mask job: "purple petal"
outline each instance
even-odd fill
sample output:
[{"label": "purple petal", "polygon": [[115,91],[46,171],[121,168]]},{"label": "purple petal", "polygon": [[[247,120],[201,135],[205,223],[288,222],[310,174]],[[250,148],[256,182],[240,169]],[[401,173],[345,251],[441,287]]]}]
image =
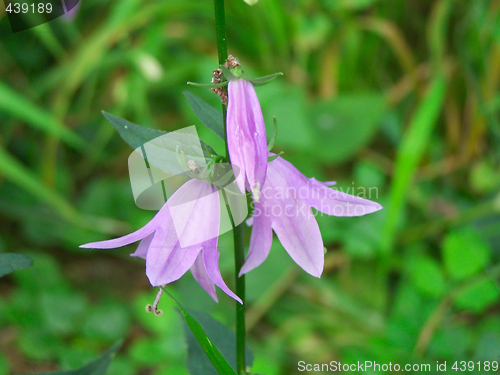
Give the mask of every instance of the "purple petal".
[{"label": "purple petal", "polygon": [[172,225],[166,228],[159,228],[156,232],[148,250],[146,261],[146,273],[152,286],[158,286],[170,283],[180,278],[187,270],[191,268],[201,250],[201,246],[196,246],[180,248]]},{"label": "purple petal", "polygon": [[203,252],[200,252],[197,257],[191,269],[192,274],[195,279],[216,302],[218,302],[218,300],[214,284],[209,277],[204,264],[203,256]]},{"label": "purple petal", "polygon": [[289,199],[282,205],[284,213],[280,215],[273,216],[272,221],[272,227],[283,246],[295,262],[307,272],[316,277],[320,277],[322,273],[324,264],[324,246],[319,227],[311,209],[305,205],[298,202],[299,206],[293,206],[293,200]]},{"label": "purple petal", "polygon": [[348,194],[335,189],[328,188],[326,184],[319,181],[313,178],[309,179],[301,173],[289,162],[279,157],[270,163],[268,168],[273,170],[278,177],[285,181],[289,192],[297,199],[323,213],[335,216],[360,216],[380,210],[382,206],[375,202],[359,197]]},{"label": "purple petal", "polygon": [[267,144],[264,120],[258,99],[252,84],[242,79],[234,81],[230,81],[228,85],[228,99],[227,128],[228,148],[231,162],[240,168],[240,175],[236,176],[236,181],[241,192],[244,193],[245,189],[243,182],[247,180],[251,191],[258,191],[265,181],[267,166]]},{"label": "purple petal", "polygon": [[220,288],[229,296],[237,301],[241,304],[243,304],[240,298],[236,294],[231,291],[222,278],[218,265],[220,253],[217,250],[217,238],[212,240],[211,241],[212,245],[205,245],[203,251],[203,255],[204,265],[208,275],[214,284]]},{"label": "purple petal", "polygon": [[142,239],[137,249],[136,250],[131,256],[135,257],[139,257],[145,260],[146,260],[148,250],[154,236],[154,233],[152,233],[146,237]]},{"label": "purple petal", "polygon": [[296,263],[313,276],[320,277],[324,263],[324,247],[319,227],[310,207],[298,199],[301,192],[300,188],[304,188],[304,180],[308,180],[289,163],[278,158],[269,164],[266,181],[262,191],[262,208],[264,208],[264,216],[271,221],[271,225],[285,249]]},{"label": "purple petal", "polygon": [[121,247],[132,243],[140,240],[148,236],[154,232],[159,226],[161,226],[169,212],[167,204],[166,203],[150,222],[140,229],[130,234],[115,239],[97,242],[90,243],[78,246],[81,248],[88,248],[107,249]]},{"label": "purple petal", "polygon": [[248,255],[246,260],[240,271],[239,276],[240,276],[250,271],[260,265],[268,256],[272,243],[272,230],[270,218],[265,216],[262,205],[259,203],[255,202],[255,210],[251,219],[253,219],[253,224]]},{"label": "purple petal", "polygon": [[206,182],[197,180],[189,180],[166,202],[169,207],[174,227],[180,242],[181,247],[193,246],[209,240],[218,237],[219,233],[220,219],[220,202],[217,189],[212,185]]}]

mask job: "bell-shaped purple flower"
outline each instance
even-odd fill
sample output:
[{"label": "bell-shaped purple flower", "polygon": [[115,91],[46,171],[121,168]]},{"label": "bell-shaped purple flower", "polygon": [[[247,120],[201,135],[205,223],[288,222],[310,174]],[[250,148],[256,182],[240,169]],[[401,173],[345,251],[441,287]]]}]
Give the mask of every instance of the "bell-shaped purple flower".
[{"label": "bell-shaped purple flower", "polygon": [[319,182],[313,178],[309,179],[297,170],[292,164],[280,157],[268,163],[267,177],[261,191],[261,202],[254,202],[255,206],[252,219],[253,225],[248,256],[241,270],[239,275],[246,273],[258,266],[267,258],[272,244],[272,229],[284,247],[295,262],[307,272],[319,278],[323,270],[324,260],[324,246],[319,227],[310,207],[314,207],[317,211],[330,215],[339,216],[359,216],[380,210],[383,206],[369,200],[354,196],[329,188],[327,183]]},{"label": "bell-shaped purple flower", "polygon": [[241,192],[244,193],[246,188],[252,192],[254,200],[259,201],[260,191],[266,177],[267,161],[267,144],[265,126],[263,117],[260,105],[252,83],[243,79],[238,79],[229,82],[228,87],[227,132],[228,149],[231,163],[239,168],[239,172],[236,178],[236,182]]},{"label": "bell-shaped purple flower", "polygon": [[152,286],[161,286],[179,279],[189,268],[198,283],[205,289],[214,300],[218,301],[214,285],[218,286],[228,295],[241,303],[240,299],[227,286],[223,280],[218,266],[219,254],[217,249],[220,221],[220,202],[217,188],[205,181],[193,179],[186,182],[173,194],[150,222],[140,229],[128,235],[115,239],[81,245],[82,248],[88,248],[107,249],[121,247],[132,243],[141,240],[137,250],[130,255],[140,257],[146,260],[146,274]]}]

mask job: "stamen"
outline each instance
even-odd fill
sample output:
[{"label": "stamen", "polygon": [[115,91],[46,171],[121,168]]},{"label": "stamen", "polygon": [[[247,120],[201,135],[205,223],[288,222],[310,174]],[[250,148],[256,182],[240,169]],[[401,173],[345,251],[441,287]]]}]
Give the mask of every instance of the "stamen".
[{"label": "stamen", "polygon": [[254,186],[251,190],[252,196],[255,202],[259,202],[260,200],[260,183],[256,183],[255,188]]}]

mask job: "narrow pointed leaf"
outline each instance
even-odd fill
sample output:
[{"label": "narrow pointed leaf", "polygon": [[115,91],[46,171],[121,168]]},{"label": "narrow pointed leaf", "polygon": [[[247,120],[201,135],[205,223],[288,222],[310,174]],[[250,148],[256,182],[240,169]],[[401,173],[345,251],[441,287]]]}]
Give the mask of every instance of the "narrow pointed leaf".
[{"label": "narrow pointed leaf", "polygon": [[0,81],[0,111],[4,112],[14,117],[24,121],[29,125],[35,128],[39,129],[60,139],[69,146],[81,150],[86,146],[86,142],[79,136],[67,128],[60,122],[50,114],[39,107],[26,98],[19,94]]},{"label": "narrow pointed leaf", "polygon": [[30,267],[33,263],[32,259],[25,255],[16,253],[4,253],[0,255],[0,277],[8,274],[16,270],[23,269]]},{"label": "narrow pointed leaf", "polygon": [[211,130],[223,140],[225,139],[224,134],[224,127],[223,122],[222,111],[216,109],[207,103],[197,96],[188,91],[184,91],[183,93],[192,109],[196,115],[200,120],[203,124]]},{"label": "narrow pointed leaf", "polygon": [[[184,319],[186,324],[190,331],[194,336],[204,352],[216,370],[218,374],[223,375],[237,375],[237,374],[224,357],[212,341],[207,335],[200,323],[194,318],[192,314],[187,311],[169,292],[162,288],[176,303]],[[206,373],[202,375],[210,375]]]},{"label": "narrow pointed leaf", "polygon": [[278,72],[273,74],[261,77],[260,77],[249,79],[247,80],[249,81],[255,86],[261,86],[266,84],[272,81],[276,78],[283,75],[283,73],[282,72]]},{"label": "narrow pointed leaf", "polygon": [[446,91],[446,77],[442,74],[438,74],[433,80],[425,96],[416,111],[398,150],[394,171],[388,210],[388,215],[385,221],[385,225],[382,235],[382,243],[381,251],[386,255],[391,253],[396,243],[396,237],[399,221],[405,206],[406,196],[410,188],[419,163],[423,156],[430,139],[442,107]]},{"label": "narrow pointed leaf", "polygon": [[[232,331],[210,316],[202,312],[189,310],[190,314],[198,321],[208,336],[233,369],[237,367],[236,353],[235,349],[236,345],[236,335]],[[191,375],[216,375],[217,372],[204,353],[202,349],[191,332],[190,333],[185,326],[185,332],[188,348],[187,363],[187,367]],[[246,366],[251,367],[253,360],[253,354],[246,346]]]},{"label": "narrow pointed leaf", "polygon": [[115,116],[103,111],[104,117],[115,127],[122,139],[134,149],[138,148],[142,146],[146,143],[153,139],[168,133],[166,131],[144,127],[130,122],[122,118]]},{"label": "narrow pointed leaf", "polygon": [[99,357],[89,362],[85,365],[77,369],[61,371],[52,372],[48,373],[40,373],[36,375],[103,375],[107,370],[110,364],[116,353],[122,345],[122,341],[119,341],[110,348]]}]

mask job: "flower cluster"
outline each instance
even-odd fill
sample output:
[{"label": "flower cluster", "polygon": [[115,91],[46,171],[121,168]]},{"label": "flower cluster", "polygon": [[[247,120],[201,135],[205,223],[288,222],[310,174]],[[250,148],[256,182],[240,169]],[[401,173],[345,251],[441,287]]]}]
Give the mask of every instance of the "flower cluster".
[{"label": "flower cluster", "polygon": [[[324,261],[324,245],[318,225],[312,209],[328,215],[339,216],[360,216],[380,210],[381,206],[374,202],[329,188],[330,183],[323,183],[303,175],[293,165],[282,158],[268,152],[264,121],[260,105],[252,83],[242,78],[233,77],[228,84],[227,121],[227,138],[230,161],[236,171],[235,182],[241,193],[250,192],[253,200],[252,231],[247,259],[240,271],[240,276],[260,265],[267,257],[270,251],[274,231],[285,249],[296,263],[312,276],[321,277]],[[116,239],[86,244],[80,247],[106,249],[124,246],[140,240],[138,248],[132,255],[146,260],[146,274],[153,286],[162,286],[177,280],[189,269],[198,283],[217,301],[215,284],[228,295],[241,303],[240,299],[230,290],[222,279],[218,264],[220,254],[217,249],[221,215],[220,195],[217,186],[207,181],[192,179],[183,184],[167,201],[157,214],[147,225],[133,233]]]}]

